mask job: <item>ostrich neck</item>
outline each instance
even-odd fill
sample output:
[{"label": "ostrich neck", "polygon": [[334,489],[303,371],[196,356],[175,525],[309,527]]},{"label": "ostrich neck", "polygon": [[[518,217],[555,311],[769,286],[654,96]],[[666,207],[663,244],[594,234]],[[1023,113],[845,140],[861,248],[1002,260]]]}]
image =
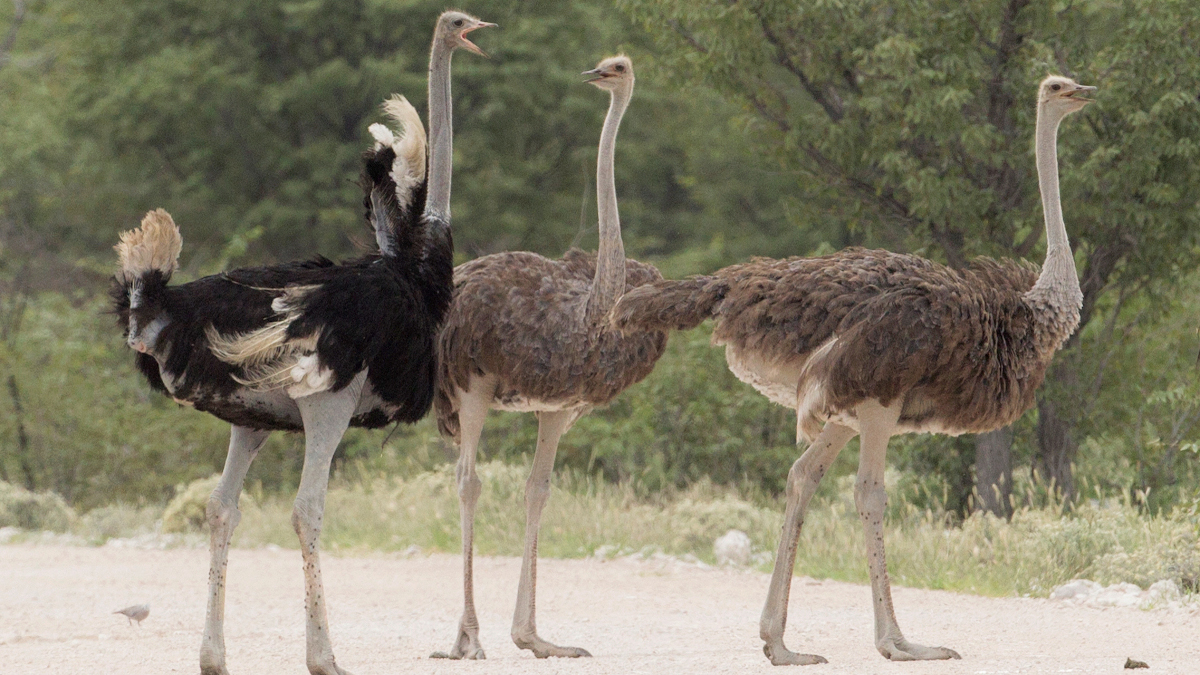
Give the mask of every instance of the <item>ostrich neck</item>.
[{"label": "ostrich neck", "polygon": [[1035,149],[1047,240],[1047,254],[1039,277],[1033,288],[1026,294],[1026,298],[1035,309],[1035,314],[1046,330],[1047,339],[1056,350],[1074,331],[1078,324],[1082,302],[1082,296],[1074,260],[1062,215],[1056,147],[1057,130],[1062,117],[1049,114],[1039,107],[1037,120]]},{"label": "ostrich neck", "polygon": [[587,307],[588,320],[598,320],[612,308],[625,290],[626,266],[620,226],[614,175],[614,157],[616,136],[623,115],[632,95],[632,86],[617,89],[612,92],[610,104],[601,135],[597,166],[597,203],[599,226],[599,243],[596,271]]},{"label": "ostrich neck", "polygon": [[428,87],[429,133],[430,156],[428,189],[425,210],[426,214],[448,223],[450,219],[450,198],[453,152],[452,141],[453,133],[450,72],[453,49],[440,39],[435,39],[431,52],[429,68]]}]

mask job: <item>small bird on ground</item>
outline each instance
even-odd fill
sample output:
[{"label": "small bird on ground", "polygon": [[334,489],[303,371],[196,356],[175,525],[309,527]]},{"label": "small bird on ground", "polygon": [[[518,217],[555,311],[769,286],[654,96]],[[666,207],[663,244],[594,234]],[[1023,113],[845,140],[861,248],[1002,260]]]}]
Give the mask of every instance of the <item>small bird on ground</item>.
[{"label": "small bird on ground", "polygon": [[131,626],[135,619],[140,627],[141,622],[147,618],[151,609],[148,604],[138,604],[113,612],[115,614],[121,614],[126,616]]}]

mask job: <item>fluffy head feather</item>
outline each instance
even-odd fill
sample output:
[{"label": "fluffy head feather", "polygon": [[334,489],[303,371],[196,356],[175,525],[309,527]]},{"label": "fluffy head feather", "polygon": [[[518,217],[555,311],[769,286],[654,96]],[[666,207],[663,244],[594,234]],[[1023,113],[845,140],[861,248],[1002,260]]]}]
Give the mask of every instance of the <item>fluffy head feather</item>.
[{"label": "fluffy head feather", "polygon": [[121,269],[118,274],[124,281],[130,281],[139,276],[152,271],[159,271],[168,279],[175,270],[182,245],[181,234],[170,215],[164,209],[157,209],[147,213],[143,219],[139,228],[120,234],[120,241],[114,248],[118,254]]}]

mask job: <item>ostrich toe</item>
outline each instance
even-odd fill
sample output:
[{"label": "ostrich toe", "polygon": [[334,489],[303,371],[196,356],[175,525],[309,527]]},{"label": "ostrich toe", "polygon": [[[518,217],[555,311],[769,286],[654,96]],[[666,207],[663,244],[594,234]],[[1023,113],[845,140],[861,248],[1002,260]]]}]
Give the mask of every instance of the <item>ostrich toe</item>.
[{"label": "ostrich toe", "polygon": [[877,648],[884,657],[893,661],[941,660],[956,659],[961,659],[960,655],[952,649],[941,647],[929,647],[910,642],[903,639],[888,639],[877,643]]}]

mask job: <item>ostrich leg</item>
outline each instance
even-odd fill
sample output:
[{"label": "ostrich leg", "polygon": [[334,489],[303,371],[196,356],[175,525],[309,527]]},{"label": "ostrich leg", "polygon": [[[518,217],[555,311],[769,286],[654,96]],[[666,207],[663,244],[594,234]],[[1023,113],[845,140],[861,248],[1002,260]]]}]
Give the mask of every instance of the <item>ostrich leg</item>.
[{"label": "ostrich leg", "polygon": [[581,648],[556,646],[537,636],[535,613],[536,579],[538,536],[542,511],[549,497],[551,476],[559,440],[579,416],[578,411],[538,412],[539,428],[536,451],[530,475],[527,481],[525,499],[527,514],[521,575],[511,635],[518,648],[531,650],[537,658],[558,657],[591,657],[590,653]]},{"label": "ostrich leg", "polygon": [[206,514],[210,530],[210,558],[209,589],[205,628],[201,647],[200,660],[202,675],[227,675],[223,626],[228,548],[234,531],[240,520],[241,514],[237,507],[246,474],[259,449],[271,432],[233,426],[225,465],[217,486],[208,500]]},{"label": "ostrich leg", "polygon": [[479,638],[479,625],[473,597],[473,528],[475,509],[481,490],[481,482],[476,474],[475,467],[478,444],[486,416],[495,392],[496,382],[492,376],[479,379],[471,379],[468,392],[457,391],[460,404],[458,412],[460,435],[460,455],[456,470],[460,502],[464,595],[464,608],[454,645],[449,653],[439,651],[431,654],[431,658],[467,659],[486,659]]},{"label": "ostrich leg", "polygon": [[307,665],[311,675],[349,675],[337,666],[330,641],[319,558],[319,542],[332,457],[354,413],[366,376],[365,371],[355,377],[347,387],[337,392],[320,392],[296,400],[304,425],[306,446],[300,486],[294,505],[292,524],[299,538],[304,565],[306,592],[306,609]]},{"label": "ostrich leg", "polygon": [[786,625],[787,611],[798,541],[807,507],[824,474],[843,447],[855,434],[853,429],[830,422],[790,469],[786,488],[787,500],[784,523],[766,603],[760,621],[760,636],[764,641],[763,651],[774,665],[809,665],[828,662],[822,656],[792,652],[784,646],[783,637]]},{"label": "ostrich leg", "polygon": [[867,401],[857,407],[861,438],[860,464],[855,489],[855,501],[864,527],[874,607],[876,647],[883,656],[894,661],[956,659],[961,658],[957,652],[943,647],[928,647],[906,641],[902,634],[895,616],[886,564],[883,527],[887,499],[884,478],[887,444],[894,430],[900,413],[899,402],[886,409],[876,401]]}]

